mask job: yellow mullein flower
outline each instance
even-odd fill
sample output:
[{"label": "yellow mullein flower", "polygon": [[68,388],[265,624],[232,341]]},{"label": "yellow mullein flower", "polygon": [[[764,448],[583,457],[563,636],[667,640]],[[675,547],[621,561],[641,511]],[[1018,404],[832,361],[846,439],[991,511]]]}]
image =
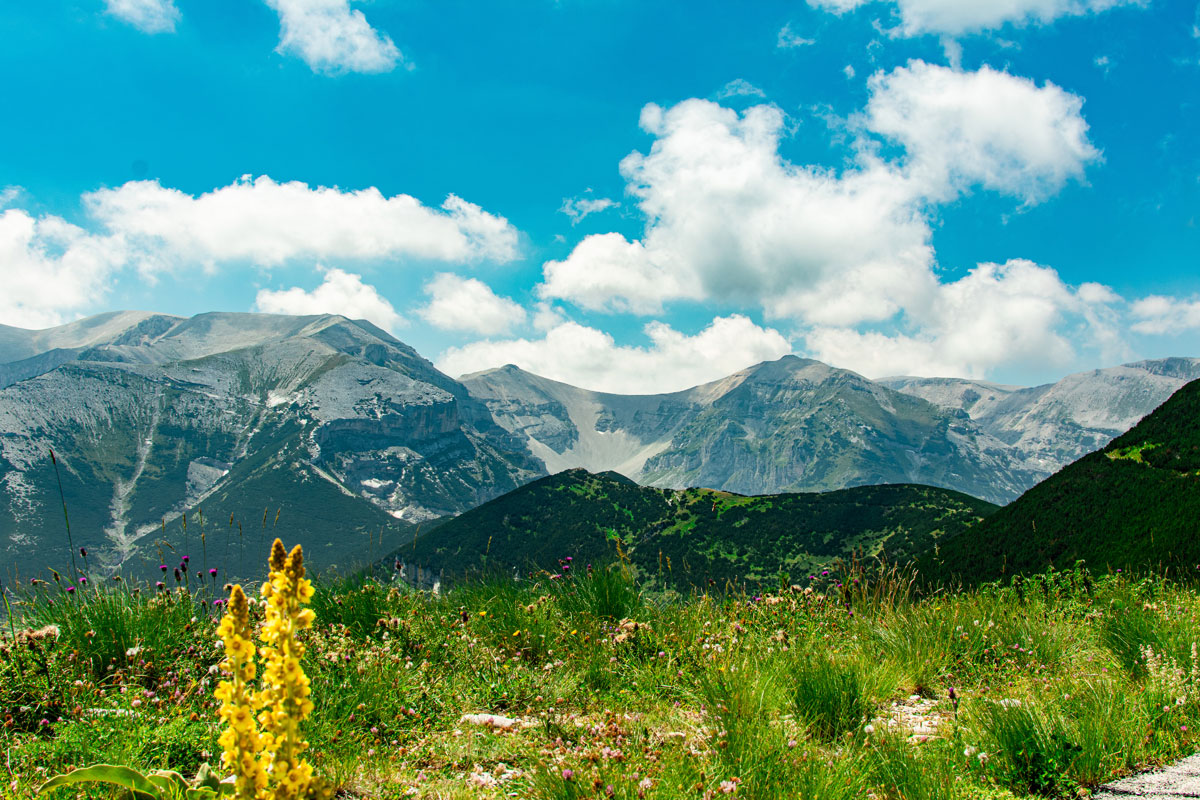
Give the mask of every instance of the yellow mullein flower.
[{"label": "yellow mullein flower", "polygon": [[249,683],[256,673],[253,662],[255,648],[250,639],[251,633],[248,602],[241,585],[235,585],[232,590],[226,613],[218,628],[224,643],[227,658],[221,667],[228,672],[230,680],[221,681],[213,695],[223,703],[218,714],[229,726],[218,738],[223,750],[223,763],[235,772],[235,797],[239,800],[260,800],[264,799],[265,774],[258,758],[261,745],[254,721],[255,698]]},{"label": "yellow mullein flower", "polygon": [[273,544],[270,558],[271,574],[261,590],[267,602],[265,620],[261,633],[265,660],[258,701],[263,711],[258,718],[271,742],[270,750],[264,751],[270,762],[269,773],[278,800],[304,797],[312,784],[312,767],[299,756],[308,747],[299,731],[299,725],[312,710],[312,704],[307,698],[310,693],[309,682],[300,664],[305,648],[297,639],[298,632],[311,626],[315,615],[302,607],[312,596],[311,582],[306,579],[302,551],[298,544],[289,555],[278,538]]}]

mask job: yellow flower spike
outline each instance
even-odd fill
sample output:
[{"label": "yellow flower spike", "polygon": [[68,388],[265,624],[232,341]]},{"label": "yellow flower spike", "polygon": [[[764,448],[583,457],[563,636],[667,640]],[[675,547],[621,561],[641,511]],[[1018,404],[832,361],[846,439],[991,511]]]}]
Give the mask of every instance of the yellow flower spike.
[{"label": "yellow flower spike", "polygon": [[248,601],[241,586],[236,584],[231,591],[226,613],[218,628],[223,640],[227,657],[222,666],[232,680],[220,681],[214,695],[216,699],[223,701],[219,714],[229,727],[218,737],[223,750],[223,763],[235,771],[235,797],[239,800],[259,800],[262,795],[260,788],[262,766],[257,758],[261,743],[254,724],[252,690],[247,683],[253,677],[255,648],[251,641],[251,630]]},{"label": "yellow flower spike", "polygon": [[261,708],[270,709],[258,715],[266,737],[270,736],[270,748],[264,752],[270,760],[269,775],[274,792],[272,799],[296,798],[306,796],[312,783],[312,767],[299,756],[307,746],[299,731],[299,726],[312,710],[312,703],[307,700],[308,682],[300,663],[305,648],[296,639],[297,632],[311,626],[315,618],[312,611],[300,607],[312,597],[311,583],[305,579],[302,550],[299,544],[288,554],[278,538],[272,546],[270,575],[268,581],[266,619],[262,630],[263,652],[266,659],[258,700]]}]

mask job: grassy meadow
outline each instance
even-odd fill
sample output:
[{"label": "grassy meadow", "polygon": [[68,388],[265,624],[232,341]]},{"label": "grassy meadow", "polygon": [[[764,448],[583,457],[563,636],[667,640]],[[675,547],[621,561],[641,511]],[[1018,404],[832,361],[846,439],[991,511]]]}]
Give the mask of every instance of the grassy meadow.
[{"label": "grassy meadow", "polygon": [[[622,564],[592,569],[565,559],[562,570],[516,582],[506,578],[461,584],[437,595],[380,579],[317,580],[303,669],[311,679],[314,711],[305,724],[311,762],[346,797],[716,798],[868,798],[904,800],[1082,796],[1107,779],[1194,752],[1200,723],[1200,599],[1195,590],[1155,578],[1063,572],[962,592],[915,596],[911,578],[899,572],[842,568],[762,596],[704,593],[654,595],[641,591]],[[51,775],[98,761],[194,773],[206,761],[219,764],[217,702],[213,699],[222,653],[216,631],[222,587],[138,588],[119,582],[66,589],[52,581],[17,589],[0,650],[0,710],[3,720],[0,796],[24,798]],[[105,785],[49,791],[48,798],[113,797]]]}]

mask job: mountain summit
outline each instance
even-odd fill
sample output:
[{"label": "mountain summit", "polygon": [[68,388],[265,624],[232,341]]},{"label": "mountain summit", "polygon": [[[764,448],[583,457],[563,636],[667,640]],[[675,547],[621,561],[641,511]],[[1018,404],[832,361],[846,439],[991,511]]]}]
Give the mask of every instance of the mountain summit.
[{"label": "mountain summit", "polygon": [[616,471],[643,483],[670,488],[701,486],[748,494],[838,489],[862,484],[916,482],[958,490],[999,503],[1007,502],[1069,462],[1120,434],[1200,371],[1200,359],[1164,359],[1069,376],[1055,384],[1025,389],[957,379],[893,378],[876,381],[816,361],[788,356],[685,391],[655,395],[619,395],[585,390],[529,373],[511,365],[461,377],[470,394],[485,404],[499,424],[524,440],[530,453],[543,460],[550,472],[579,467],[595,472]]},{"label": "mountain summit", "polygon": [[[47,453],[54,448],[76,539],[110,567],[152,550],[185,545],[182,515],[200,506],[223,536],[251,528],[260,532],[281,508],[288,530],[320,564],[342,562],[372,536],[401,535],[409,523],[461,512],[543,473],[541,467],[465,390],[410,348],[369,323],[332,315],[297,317],[212,312],[187,319],[122,311],[46,331],[0,330],[0,358],[7,358],[0,398],[0,518],[5,568],[40,570],[65,539],[56,477]],[[205,547],[219,534],[209,527]],[[194,513],[191,540],[198,536]]]}]

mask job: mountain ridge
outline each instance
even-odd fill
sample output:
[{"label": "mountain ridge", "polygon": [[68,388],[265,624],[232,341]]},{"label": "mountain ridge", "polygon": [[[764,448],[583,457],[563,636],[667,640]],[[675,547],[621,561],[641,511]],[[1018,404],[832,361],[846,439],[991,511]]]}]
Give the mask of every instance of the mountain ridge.
[{"label": "mountain ridge", "polygon": [[[614,470],[655,486],[701,485],[744,492],[829,489],[872,482],[905,480],[951,487],[997,502],[1008,502],[1067,463],[1105,444],[1163,401],[1193,373],[1200,375],[1200,359],[1178,358],[1139,362],[1067,376],[1057,383],[1036,387],[1019,387],[955,378],[890,378],[873,381],[851,372],[794,356],[754,365],[717,381],[679,391],[652,395],[623,395],[585,390],[508,365],[461,376],[471,394],[487,406],[499,424],[524,440],[530,452],[545,462],[550,473],[578,466],[593,471]],[[759,445],[769,427],[758,422],[775,418],[779,423],[770,433],[793,445],[804,443],[804,426],[815,421],[842,435],[848,446],[857,444],[855,425],[878,430],[882,414],[895,412],[898,406],[924,420],[924,435],[890,442],[917,462],[810,467],[810,479],[789,482],[769,475],[756,483],[748,451]],[[774,404],[747,396],[739,419],[736,397],[754,394],[747,381],[763,389],[770,376],[787,372],[840,380],[847,390],[840,399],[873,397],[867,407],[858,402],[857,414],[834,408],[832,420],[797,412],[798,401],[822,400],[801,391],[779,392]],[[960,459],[942,474],[920,464],[948,455]],[[794,476],[804,466],[777,451],[760,460],[764,463],[783,460]],[[1106,403],[1121,411],[1102,415]],[[822,401],[836,406],[836,392]]]}]

